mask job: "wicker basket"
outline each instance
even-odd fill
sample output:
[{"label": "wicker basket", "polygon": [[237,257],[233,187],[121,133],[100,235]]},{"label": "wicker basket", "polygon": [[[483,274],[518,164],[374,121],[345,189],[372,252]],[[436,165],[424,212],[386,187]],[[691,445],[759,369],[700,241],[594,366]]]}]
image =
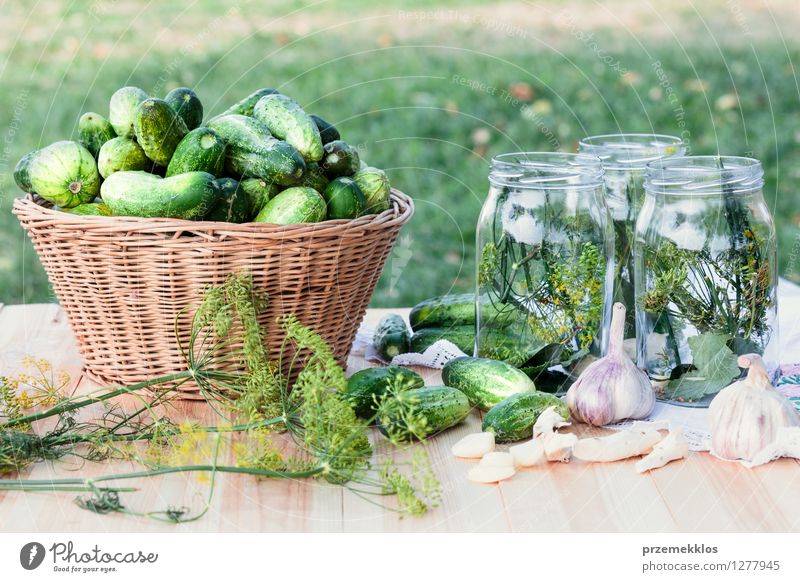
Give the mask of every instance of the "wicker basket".
[{"label": "wicker basket", "polygon": [[[127,385],[186,370],[175,339],[175,318],[182,309],[196,305],[202,287],[223,282],[232,271],[251,270],[255,287],[268,293],[269,302],[261,317],[270,354],[276,356],[283,339],[275,320],[282,313],[293,313],[327,340],[341,364],[345,365],[353,340],[399,230],[415,212],[411,198],[393,189],[389,211],[356,219],[288,226],[249,223],[245,224],[125,217],[78,216],[50,209],[41,200],[30,197],[15,200],[13,210],[31,239],[73,329],[88,375],[99,383]],[[186,383],[178,387],[185,398],[200,398],[197,385]],[[179,333],[187,337],[189,318],[181,318]]]}]

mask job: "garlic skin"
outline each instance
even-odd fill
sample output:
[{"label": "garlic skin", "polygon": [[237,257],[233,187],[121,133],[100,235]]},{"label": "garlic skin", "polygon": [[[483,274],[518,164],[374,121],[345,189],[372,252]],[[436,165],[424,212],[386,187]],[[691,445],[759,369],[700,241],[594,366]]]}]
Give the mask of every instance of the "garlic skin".
[{"label": "garlic skin", "polygon": [[791,402],[773,388],[767,371],[760,356],[756,354],[749,354],[738,357],[738,366],[749,369],[746,378],[732,384],[720,391],[712,401],[709,407],[709,416],[712,439],[711,452],[722,459],[752,461],[756,455],[774,442],[782,428],[800,426],[800,417]]},{"label": "garlic skin", "polygon": [[587,367],[567,392],[566,401],[572,416],[575,420],[596,426],[600,426],[627,419],[642,419],[651,414],[655,405],[655,391],[646,373],[639,369],[624,352],[624,325],[626,308],[620,303],[616,303],[613,308],[608,354]]}]

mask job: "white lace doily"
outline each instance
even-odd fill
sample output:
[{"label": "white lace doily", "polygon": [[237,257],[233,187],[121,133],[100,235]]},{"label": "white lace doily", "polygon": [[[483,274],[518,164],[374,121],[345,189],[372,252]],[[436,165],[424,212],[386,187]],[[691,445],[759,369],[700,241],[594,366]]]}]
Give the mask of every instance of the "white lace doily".
[{"label": "white lace doily", "polygon": [[446,363],[453,359],[467,355],[454,344],[447,340],[439,340],[426,349],[424,353],[408,353],[395,356],[390,363],[382,359],[375,350],[373,344],[373,329],[363,326],[358,330],[351,354],[362,356],[368,361],[376,363],[409,366],[419,366],[437,369],[443,368]]}]

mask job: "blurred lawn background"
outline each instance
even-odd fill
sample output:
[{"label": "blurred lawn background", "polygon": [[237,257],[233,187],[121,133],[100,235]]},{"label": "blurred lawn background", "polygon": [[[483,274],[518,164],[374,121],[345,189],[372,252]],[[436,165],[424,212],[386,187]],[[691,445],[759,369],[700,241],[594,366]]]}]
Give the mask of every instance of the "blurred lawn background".
[{"label": "blurred lawn background", "polygon": [[77,119],[85,110],[107,114],[109,96],[121,85],[137,85],[159,97],[180,84],[194,87],[211,115],[259,87],[273,86],[335,124],[347,141],[359,145],[367,162],[386,169],[394,185],[416,198],[417,213],[401,236],[373,299],[373,306],[402,306],[444,292],[470,290],[473,284],[474,226],[486,192],[488,160],[497,153],[520,150],[573,150],[583,135],[625,131],[670,133],[685,136],[693,153],[751,154],[763,160],[767,176],[766,196],[778,224],[781,274],[798,282],[800,144],[799,13],[796,0],[722,0],[654,2],[648,0],[493,2],[384,1],[381,8],[366,0],[339,2],[189,0],[179,3],[104,0],[44,1],[0,0],[0,303],[55,301],[37,257],[10,210],[12,198],[20,195],[10,174],[17,160],[28,150],[77,135]]}]

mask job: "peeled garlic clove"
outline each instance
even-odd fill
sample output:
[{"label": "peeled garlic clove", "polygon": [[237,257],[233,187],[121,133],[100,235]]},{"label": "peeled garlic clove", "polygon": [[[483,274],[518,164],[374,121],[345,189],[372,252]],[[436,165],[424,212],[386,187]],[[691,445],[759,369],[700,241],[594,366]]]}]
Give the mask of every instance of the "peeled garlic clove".
[{"label": "peeled garlic clove", "polygon": [[544,446],[541,440],[533,439],[528,442],[510,447],[509,452],[513,458],[514,462],[517,467],[531,467],[546,461]]},{"label": "peeled garlic clove", "polygon": [[502,466],[487,466],[479,464],[469,471],[467,476],[470,481],[483,484],[495,483],[512,477],[515,473],[514,467]]},{"label": "peeled garlic clove", "polygon": [[479,464],[479,465],[487,467],[514,467],[514,460],[511,454],[507,452],[490,452],[483,456]]},{"label": "peeled garlic clove", "polygon": [[646,454],[663,438],[661,434],[654,430],[622,430],[608,436],[582,439],[575,444],[573,451],[573,457],[589,462],[611,462]]},{"label": "peeled garlic clove", "polygon": [[554,432],[558,428],[559,428],[571,425],[556,410],[555,406],[552,406],[545,409],[537,418],[533,427],[533,437],[535,438],[544,435],[548,435]]},{"label": "peeled garlic clove", "polygon": [[474,433],[466,436],[452,446],[451,451],[454,456],[461,458],[482,458],[485,454],[494,450],[495,444],[494,433],[488,432],[482,432],[480,433]]},{"label": "peeled garlic clove", "polygon": [[569,389],[566,398],[566,402],[574,419],[596,426],[600,426],[626,419],[639,419],[647,417],[652,411],[655,405],[655,393],[648,377],[624,352],[623,344],[624,336],[625,306],[617,302],[613,309],[609,346],[607,355],[588,366]]},{"label": "peeled garlic clove", "polygon": [[547,461],[568,462],[572,455],[573,448],[578,441],[578,437],[570,433],[553,433],[543,438],[544,450]]},{"label": "peeled garlic clove", "polygon": [[689,452],[688,443],[681,428],[672,431],[664,438],[654,446],[653,450],[635,464],[636,471],[640,473],[662,467],[670,462],[687,457]]},{"label": "peeled garlic clove", "polygon": [[752,461],[760,452],[775,441],[781,428],[800,426],[800,416],[790,401],[774,389],[760,356],[753,354],[740,357],[738,362],[741,367],[749,368],[747,377],[721,390],[712,401],[709,407],[709,415],[712,440],[711,451],[722,459]]}]

